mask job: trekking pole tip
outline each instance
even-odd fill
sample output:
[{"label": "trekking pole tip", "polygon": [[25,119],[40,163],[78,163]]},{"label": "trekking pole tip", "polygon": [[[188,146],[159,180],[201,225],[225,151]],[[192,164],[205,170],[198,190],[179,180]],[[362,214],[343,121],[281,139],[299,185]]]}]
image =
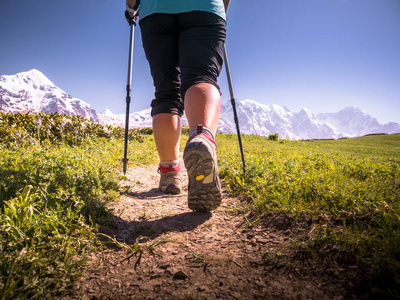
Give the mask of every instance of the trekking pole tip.
[{"label": "trekking pole tip", "polygon": [[123,172],[125,176],[127,169],[128,158],[124,158],[122,159],[123,163]]}]

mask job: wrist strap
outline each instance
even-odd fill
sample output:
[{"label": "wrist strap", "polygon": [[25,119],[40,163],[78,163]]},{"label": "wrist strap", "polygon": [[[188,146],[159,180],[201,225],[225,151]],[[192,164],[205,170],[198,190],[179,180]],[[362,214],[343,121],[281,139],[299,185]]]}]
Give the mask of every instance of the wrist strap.
[{"label": "wrist strap", "polygon": [[126,10],[129,12],[134,13],[137,11],[135,9],[130,7],[127,2],[126,5]]}]

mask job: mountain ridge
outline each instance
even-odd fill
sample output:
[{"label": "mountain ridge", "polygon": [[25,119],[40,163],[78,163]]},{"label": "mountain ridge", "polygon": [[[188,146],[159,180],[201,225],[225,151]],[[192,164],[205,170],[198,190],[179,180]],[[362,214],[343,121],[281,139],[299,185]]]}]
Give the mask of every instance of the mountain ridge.
[{"label": "mountain ridge", "polygon": [[[236,105],[241,132],[245,134],[252,134],[265,136],[277,133],[282,137],[293,140],[304,139],[334,139],[380,133],[400,133],[400,124],[395,122],[384,124],[379,123],[376,119],[354,106],[350,106],[333,113],[320,113],[315,115],[307,108],[303,108],[299,111],[294,111],[285,106],[280,106],[276,104],[262,104],[253,100],[247,99],[242,101],[236,101]],[[102,124],[125,126],[125,114],[114,114],[108,109],[99,114],[87,103],[68,94],[59,88],[42,73],[35,69],[13,75],[0,75],[0,111],[11,112],[20,112],[24,111],[37,112],[43,111],[71,115],[80,115]],[[221,113],[217,132],[230,133],[237,133],[231,103],[227,101],[221,105]],[[131,128],[152,127],[151,108],[140,111],[131,113],[129,118]],[[182,116],[182,125],[187,125],[186,117]]]},{"label": "mountain ridge", "polygon": [[59,88],[41,72],[35,69],[29,71],[18,73],[15,75],[4,75],[0,76],[0,111],[9,112],[21,112],[25,111],[34,112],[56,112],[60,114],[73,115],[80,115],[96,122],[100,122],[96,111],[87,103],[80,99],[73,97]]}]

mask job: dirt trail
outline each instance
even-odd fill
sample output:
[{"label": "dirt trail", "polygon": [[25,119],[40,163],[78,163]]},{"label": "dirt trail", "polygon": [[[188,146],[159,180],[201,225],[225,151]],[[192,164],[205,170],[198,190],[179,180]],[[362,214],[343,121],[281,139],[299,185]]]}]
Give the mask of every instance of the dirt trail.
[{"label": "dirt trail", "polygon": [[[132,256],[124,249],[111,249],[93,254],[92,262],[80,282],[84,299],[274,299],[343,299],[343,289],[340,280],[336,282],[329,277],[319,276],[320,272],[308,272],[309,275],[300,274],[295,268],[280,268],[273,262],[289,251],[290,236],[285,224],[270,226],[260,224],[252,228],[248,227],[246,216],[240,212],[240,200],[230,197],[225,191],[221,207],[211,213],[201,213],[191,212],[187,207],[187,190],[176,196],[170,196],[160,193],[157,188],[159,176],[155,166],[149,167],[135,167],[127,172],[132,191],[113,206],[117,227],[110,235],[114,235],[118,241],[124,241],[129,245],[134,245],[138,238],[142,252]],[[187,177],[184,177],[184,187],[187,183]],[[310,268],[318,269],[318,265]]]}]

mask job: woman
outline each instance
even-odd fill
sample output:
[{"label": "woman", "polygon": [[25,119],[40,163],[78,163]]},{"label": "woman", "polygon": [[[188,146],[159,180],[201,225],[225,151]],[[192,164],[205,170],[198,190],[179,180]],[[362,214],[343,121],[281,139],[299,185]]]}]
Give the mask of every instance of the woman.
[{"label": "woman", "polygon": [[[181,130],[180,118],[185,110],[190,129],[189,140],[184,150],[183,159],[189,176],[188,197],[188,207],[196,211],[210,211],[219,206],[222,197],[217,165],[215,138],[221,106],[220,89],[217,83],[217,78],[221,71],[223,60],[223,48],[226,36],[226,11],[230,0],[141,0],[139,8],[141,34],[144,49],[150,68],[155,88],[155,99],[151,102],[154,136],[160,160],[159,170],[160,174],[160,189],[165,193],[178,194],[181,189],[181,180],[179,154],[179,145]],[[134,7],[139,5],[135,0],[127,0],[127,11],[130,18],[134,17]]]}]

